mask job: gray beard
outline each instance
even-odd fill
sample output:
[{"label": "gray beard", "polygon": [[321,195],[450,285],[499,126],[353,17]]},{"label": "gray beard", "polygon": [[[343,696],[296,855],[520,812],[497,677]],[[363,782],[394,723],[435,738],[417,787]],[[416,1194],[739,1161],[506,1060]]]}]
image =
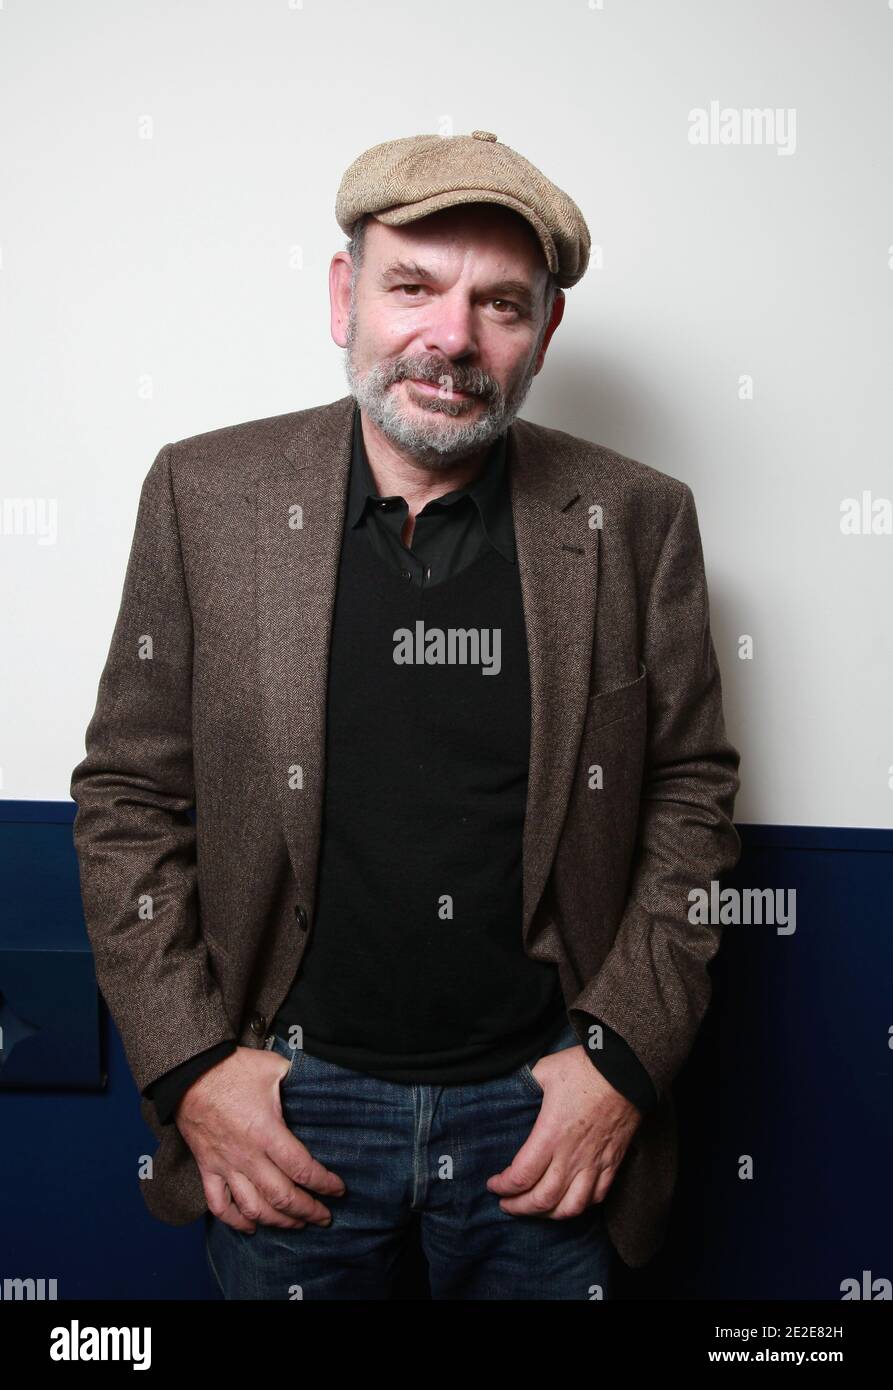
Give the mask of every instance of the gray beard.
[{"label": "gray beard", "polygon": [[428,413],[454,417],[451,427],[441,421],[428,423],[424,416],[409,416],[401,406],[392,384],[412,374],[426,380],[433,380],[422,364],[426,359],[413,357],[379,363],[360,376],[355,367],[355,316],[351,309],[345,357],[345,369],[350,391],[359,406],[385,437],[425,469],[445,469],[476,451],[490,446],[511,424],[523,405],[535,375],[535,364],[546,328],[544,324],[524,374],[507,397],[496,382],[476,369],[456,368],[459,379],[456,389],[468,389],[485,398],[485,408],[463,419],[463,403],[437,397],[426,398],[420,407]]}]

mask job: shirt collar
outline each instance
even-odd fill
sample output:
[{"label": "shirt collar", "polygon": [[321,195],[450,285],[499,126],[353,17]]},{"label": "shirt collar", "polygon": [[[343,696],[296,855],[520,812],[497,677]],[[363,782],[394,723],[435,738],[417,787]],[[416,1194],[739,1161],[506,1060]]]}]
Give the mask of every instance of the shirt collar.
[{"label": "shirt collar", "polygon": [[[478,509],[488,540],[507,560],[515,562],[516,556],[511,504],[506,465],[506,447],[507,435],[505,430],[494,442],[477,477],[470,483],[437,499],[437,503],[444,507],[452,505],[467,494],[472,497]],[[349,527],[358,527],[364,520],[369,499],[381,499],[370,468],[362,434],[360,409],[354,404],[352,451],[346,522]]]}]

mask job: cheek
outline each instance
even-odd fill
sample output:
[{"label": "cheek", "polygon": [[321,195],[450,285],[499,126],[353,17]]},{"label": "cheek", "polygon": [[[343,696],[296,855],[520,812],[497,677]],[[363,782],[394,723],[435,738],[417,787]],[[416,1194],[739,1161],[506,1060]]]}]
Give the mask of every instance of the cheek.
[{"label": "cheek", "polygon": [[392,310],[379,310],[371,309],[366,312],[356,327],[355,338],[356,351],[364,364],[372,365],[384,359],[389,359],[405,355],[411,350],[418,333],[418,319],[411,323],[406,316]]},{"label": "cheek", "polygon": [[516,385],[535,364],[536,348],[535,339],[526,335],[523,340],[519,337],[507,342],[503,342],[485,358],[490,364],[488,368],[493,376],[503,384]]}]

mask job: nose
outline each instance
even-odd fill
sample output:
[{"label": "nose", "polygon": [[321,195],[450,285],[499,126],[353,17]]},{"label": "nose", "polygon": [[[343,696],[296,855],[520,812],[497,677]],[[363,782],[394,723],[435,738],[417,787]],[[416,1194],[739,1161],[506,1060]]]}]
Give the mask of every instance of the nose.
[{"label": "nose", "polygon": [[443,294],[433,304],[420,333],[425,351],[453,360],[474,356],[476,349],[472,309],[468,301],[457,295]]}]

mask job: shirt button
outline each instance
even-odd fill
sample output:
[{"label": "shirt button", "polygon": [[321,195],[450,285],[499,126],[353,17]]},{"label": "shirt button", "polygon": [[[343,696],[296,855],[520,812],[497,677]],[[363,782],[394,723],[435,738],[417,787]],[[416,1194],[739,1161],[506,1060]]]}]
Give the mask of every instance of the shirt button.
[{"label": "shirt button", "polygon": [[400,570],[401,577],[402,577],[408,580],[411,579],[411,571],[405,568]]},{"label": "shirt button", "polygon": [[263,1035],[266,1031],[266,1017],[261,1013],[255,1013],[250,1020],[250,1029],[256,1035]]},{"label": "shirt button", "polygon": [[307,915],[306,911],[301,904],[296,904],[294,910],[295,917],[298,927],[302,932],[306,932],[307,928]]}]

